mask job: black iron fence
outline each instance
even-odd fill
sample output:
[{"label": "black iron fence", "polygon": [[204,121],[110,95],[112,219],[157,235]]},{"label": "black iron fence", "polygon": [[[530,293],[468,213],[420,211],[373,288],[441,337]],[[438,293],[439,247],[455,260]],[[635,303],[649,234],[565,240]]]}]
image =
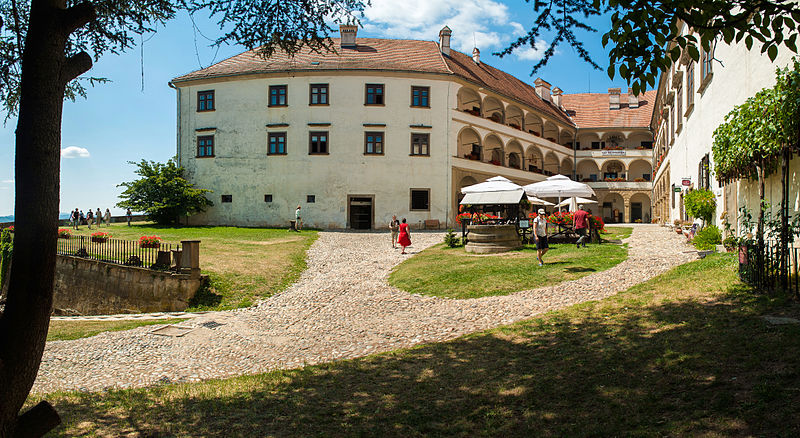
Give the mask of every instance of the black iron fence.
[{"label": "black iron fence", "polygon": [[57,253],[61,255],[73,256],[130,266],[136,266],[159,269],[169,268],[171,250],[181,250],[180,244],[170,244],[162,243],[144,247],[137,241],[108,238],[101,238],[89,236],[71,236],[67,238],[58,238]]},{"label": "black iron fence", "polygon": [[739,275],[742,280],[757,289],[772,292],[783,288],[783,278],[787,279],[786,291],[800,298],[800,248],[790,247],[785,255],[781,253],[779,242],[774,241],[765,241],[763,251],[759,251],[757,242],[752,241],[741,245],[739,249]]}]

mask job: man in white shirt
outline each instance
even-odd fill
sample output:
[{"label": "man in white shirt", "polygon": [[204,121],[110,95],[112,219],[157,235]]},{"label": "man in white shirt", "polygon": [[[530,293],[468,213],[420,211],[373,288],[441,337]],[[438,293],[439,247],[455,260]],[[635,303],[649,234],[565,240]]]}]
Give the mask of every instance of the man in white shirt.
[{"label": "man in white shirt", "polygon": [[296,231],[300,231],[302,226],[301,211],[301,207],[299,204],[296,209],[295,215],[296,217]]},{"label": "man in white shirt", "polygon": [[536,217],[533,222],[534,228],[533,233],[537,249],[537,256],[539,263],[539,267],[543,266],[543,257],[549,249],[547,231],[547,217],[544,209],[540,208]]}]

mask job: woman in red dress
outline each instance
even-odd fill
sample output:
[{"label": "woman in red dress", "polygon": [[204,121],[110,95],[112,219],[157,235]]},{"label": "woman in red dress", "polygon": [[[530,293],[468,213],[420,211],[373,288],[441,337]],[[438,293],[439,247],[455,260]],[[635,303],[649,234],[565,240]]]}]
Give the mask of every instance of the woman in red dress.
[{"label": "woman in red dress", "polygon": [[399,228],[398,244],[402,246],[401,254],[406,254],[405,248],[411,245],[410,235],[409,230],[409,226],[406,222],[406,218],[403,218]]}]

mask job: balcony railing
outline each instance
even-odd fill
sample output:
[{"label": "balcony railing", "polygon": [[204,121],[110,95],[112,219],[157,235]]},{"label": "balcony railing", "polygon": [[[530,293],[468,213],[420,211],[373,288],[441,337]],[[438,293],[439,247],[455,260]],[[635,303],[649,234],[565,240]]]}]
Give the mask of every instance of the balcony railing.
[{"label": "balcony railing", "polygon": [[499,122],[488,117],[481,116],[479,111],[471,110],[457,110],[460,112],[474,116],[489,121],[489,122],[522,132],[550,142],[563,148],[568,148],[566,149],[572,150],[572,145],[564,145],[558,143],[557,139],[550,137],[543,137],[542,133],[532,130],[524,130],[520,125]]}]

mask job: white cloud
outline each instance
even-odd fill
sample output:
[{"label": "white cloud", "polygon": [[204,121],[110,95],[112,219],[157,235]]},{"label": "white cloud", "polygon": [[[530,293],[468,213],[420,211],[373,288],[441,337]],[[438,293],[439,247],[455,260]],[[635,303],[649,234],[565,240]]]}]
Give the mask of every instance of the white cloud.
[{"label": "white cloud", "polygon": [[535,48],[528,45],[519,47],[512,53],[520,59],[525,60],[538,61],[543,58],[544,54],[548,47],[548,45],[546,41],[540,39],[536,41]]},{"label": "white cloud", "polygon": [[523,34],[524,28],[518,23],[511,21],[507,6],[495,0],[440,0],[436,1],[426,0],[372,0],[372,5],[365,10],[365,18],[362,22],[366,31],[390,38],[431,40],[438,41],[438,31],[446,25],[452,29],[451,46],[470,55],[475,45],[485,53],[502,49],[515,37]]},{"label": "white cloud", "polygon": [[75,146],[70,146],[61,150],[61,158],[89,158],[90,156],[88,149]]}]

